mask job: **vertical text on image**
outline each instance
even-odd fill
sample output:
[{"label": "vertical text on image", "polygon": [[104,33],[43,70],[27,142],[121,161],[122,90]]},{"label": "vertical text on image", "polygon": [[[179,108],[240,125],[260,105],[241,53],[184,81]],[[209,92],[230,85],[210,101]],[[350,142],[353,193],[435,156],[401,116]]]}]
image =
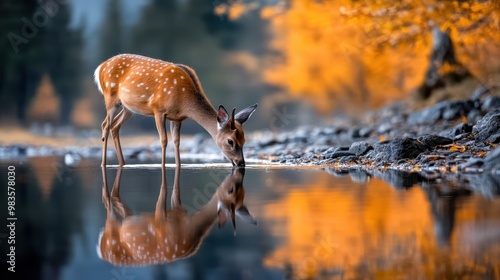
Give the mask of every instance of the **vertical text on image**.
[{"label": "vertical text on image", "polygon": [[16,180],[15,167],[13,166],[8,166],[7,171],[8,182],[7,183],[7,209],[8,213],[7,220],[7,227],[9,231],[7,244],[9,244],[8,249],[7,257],[8,269],[11,272],[15,272],[15,251],[16,223],[17,219],[15,213],[15,184]]}]

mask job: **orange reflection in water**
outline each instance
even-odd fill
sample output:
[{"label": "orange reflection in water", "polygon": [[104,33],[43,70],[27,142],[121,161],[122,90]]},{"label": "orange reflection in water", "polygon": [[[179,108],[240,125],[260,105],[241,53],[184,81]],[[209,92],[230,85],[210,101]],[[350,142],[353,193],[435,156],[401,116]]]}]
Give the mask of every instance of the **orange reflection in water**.
[{"label": "orange reflection in water", "polygon": [[[460,231],[458,239],[446,244],[439,243],[439,229],[446,228],[448,221],[453,221],[457,224],[466,224],[481,217],[494,217],[495,211],[500,211],[500,203],[494,201],[490,211],[479,214],[475,207],[458,208],[451,213],[444,211],[444,216],[450,216],[451,220],[447,218],[443,220],[438,217],[442,211],[440,206],[444,201],[433,201],[423,189],[416,187],[406,190],[395,190],[382,180],[372,179],[365,187],[355,183],[335,187],[329,174],[316,174],[307,188],[291,188],[286,196],[265,206],[263,214],[268,221],[272,235],[282,237],[282,243],[263,260],[266,266],[287,269],[291,279],[304,279],[327,275],[343,274],[346,278],[368,276],[393,277],[411,274],[425,277],[436,276],[462,275],[458,268],[475,271],[479,262],[463,252],[455,243],[468,241]],[[482,263],[495,263],[491,261],[492,256],[500,257],[500,248],[497,243],[489,248]],[[496,275],[500,272],[500,265],[493,265]],[[437,210],[432,210],[432,203],[438,203]],[[478,233],[473,230],[468,233],[473,235]],[[472,200],[473,205],[480,202]]]}]

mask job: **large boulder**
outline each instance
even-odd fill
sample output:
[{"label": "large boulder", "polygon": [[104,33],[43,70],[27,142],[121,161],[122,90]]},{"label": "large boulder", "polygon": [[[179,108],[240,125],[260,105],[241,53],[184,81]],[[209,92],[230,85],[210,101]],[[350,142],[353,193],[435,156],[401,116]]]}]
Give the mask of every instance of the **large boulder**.
[{"label": "large boulder", "polygon": [[376,157],[376,159],[387,161],[397,161],[403,159],[412,159],[416,158],[419,154],[427,150],[426,146],[415,139],[411,138],[396,138],[396,139],[375,144],[374,146]]},{"label": "large boulder", "polygon": [[474,135],[475,133],[475,138],[477,141],[498,143],[500,139],[500,109],[496,109],[488,113],[474,125],[473,130]]}]

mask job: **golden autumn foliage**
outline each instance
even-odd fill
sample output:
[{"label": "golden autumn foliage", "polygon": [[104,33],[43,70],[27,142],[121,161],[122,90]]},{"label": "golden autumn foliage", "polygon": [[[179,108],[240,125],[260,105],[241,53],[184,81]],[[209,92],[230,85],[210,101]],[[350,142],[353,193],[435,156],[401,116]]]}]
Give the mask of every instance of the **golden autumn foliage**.
[{"label": "golden autumn foliage", "polygon": [[89,98],[85,98],[77,101],[72,112],[71,117],[71,121],[74,126],[81,128],[89,128],[93,127],[96,121],[93,112],[92,100]]},{"label": "golden autumn foliage", "polygon": [[42,78],[36,90],[36,94],[28,109],[28,119],[32,121],[40,123],[47,122],[57,123],[60,117],[59,106],[60,101],[55,91],[55,89],[49,76],[50,75],[45,74]]},{"label": "golden autumn foliage", "polygon": [[[387,101],[407,96],[409,91],[417,87],[423,80],[429,61],[428,57],[432,48],[431,31],[434,26],[449,31],[454,42],[458,58],[477,77],[484,83],[491,84],[499,83],[500,63],[500,2],[495,0],[477,1],[446,1],[430,0],[425,2],[414,0],[404,0],[397,2],[385,0],[359,1],[344,0],[334,1],[292,0],[282,1],[275,5],[258,7],[262,18],[270,21],[272,37],[268,47],[280,55],[266,58],[266,66],[261,74],[266,82],[279,86],[288,94],[296,98],[308,100],[324,113],[334,108],[350,108],[349,104],[364,105],[379,105]],[[241,16],[246,6],[256,10],[255,2],[233,1],[224,8],[232,20]]]}]

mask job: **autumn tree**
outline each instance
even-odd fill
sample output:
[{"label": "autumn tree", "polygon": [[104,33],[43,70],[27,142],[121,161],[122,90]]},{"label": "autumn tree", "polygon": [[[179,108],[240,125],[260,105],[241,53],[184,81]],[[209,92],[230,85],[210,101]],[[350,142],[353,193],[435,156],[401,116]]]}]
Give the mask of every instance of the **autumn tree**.
[{"label": "autumn tree", "polygon": [[291,96],[305,99],[316,105],[322,112],[327,112],[334,108],[349,108],[350,103],[376,105],[391,99],[407,96],[408,92],[421,85],[426,73],[432,48],[431,30],[435,28],[448,32],[453,41],[458,60],[484,83],[494,81],[500,71],[500,5],[498,1],[491,0],[479,1],[443,1],[431,0],[424,3],[416,0],[404,0],[397,3],[385,0],[359,1],[346,0],[332,1],[290,0],[267,6],[256,1],[233,1],[231,5],[215,8],[215,12],[222,10],[229,14],[241,15],[243,10],[256,9],[253,3],[257,4],[263,18],[270,20],[274,37],[268,47],[274,55],[266,58],[267,65],[263,74],[264,80],[280,87]]},{"label": "autumn tree", "polygon": [[[418,41],[423,41],[429,54],[426,71],[418,74],[421,80],[415,91],[420,98],[428,98],[436,89],[453,86],[459,84],[473,76],[484,85],[492,85],[500,69],[500,60],[485,60],[481,53],[489,53],[498,56],[498,48],[500,44],[500,2],[496,1],[428,1],[424,3],[417,1],[407,0],[401,5],[393,5],[387,1],[374,1],[368,7],[355,3],[349,8],[343,8],[342,15],[349,18],[357,18],[361,21],[373,22],[375,24],[361,24],[360,27],[373,38],[374,47],[385,49],[399,45],[411,45]],[[471,92],[471,88],[464,84],[463,89]],[[456,87],[452,90],[461,90]]]}]

